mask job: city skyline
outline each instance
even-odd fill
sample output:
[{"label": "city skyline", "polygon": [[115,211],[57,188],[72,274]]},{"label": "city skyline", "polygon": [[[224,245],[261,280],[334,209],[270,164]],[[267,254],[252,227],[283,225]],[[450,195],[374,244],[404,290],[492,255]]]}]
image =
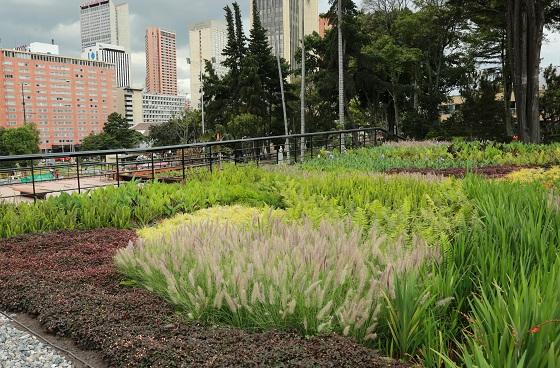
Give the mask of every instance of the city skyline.
[{"label": "city skyline", "polygon": [[[198,23],[213,20],[225,21],[223,7],[233,2],[222,0],[192,0],[186,12],[184,2],[179,0],[163,0],[159,2],[144,0],[129,0],[131,43],[131,67],[132,87],[145,87],[145,51],[144,38],[146,29],[152,25],[177,33],[177,59],[179,94],[190,94],[190,69],[187,63],[190,52],[188,45],[189,28]],[[80,28],[80,5],[83,0],[1,0],[0,10],[4,14],[10,14],[9,21],[0,23],[0,48],[10,48],[35,41],[49,43],[54,39],[61,49],[61,55],[80,57],[81,51]],[[244,28],[247,33],[250,27],[248,0],[238,0],[242,12]],[[319,12],[328,9],[328,0],[319,0]],[[119,4],[128,0],[119,0],[114,2]],[[179,15],[171,17],[168,14]]]},{"label": "city skyline", "polygon": [[[146,29],[152,25],[175,32],[177,36],[177,59],[179,94],[190,93],[190,69],[186,61],[190,54],[188,46],[188,29],[195,24],[210,20],[224,20],[223,7],[232,1],[218,0],[192,0],[186,12],[184,2],[180,0],[164,0],[157,2],[145,0],[129,1],[131,37],[131,74],[133,87],[144,87],[145,75],[145,66],[144,37]],[[56,44],[60,45],[60,55],[80,57],[81,51],[80,28],[80,4],[83,0],[1,0],[0,5],[0,13],[9,15],[0,25],[0,48],[12,48],[35,41],[49,43],[54,39]],[[542,53],[544,66],[549,64],[560,65],[560,33],[548,33],[548,42],[544,43]],[[247,0],[239,0],[242,13],[245,31],[249,31],[249,9]],[[319,0],[319,13],[328,10],[328,0]],[[180,14],[170,17],[169,14]],[[123,0],[115,3],[127,2]],[[212,6],[207,5],[211,2]]]}]

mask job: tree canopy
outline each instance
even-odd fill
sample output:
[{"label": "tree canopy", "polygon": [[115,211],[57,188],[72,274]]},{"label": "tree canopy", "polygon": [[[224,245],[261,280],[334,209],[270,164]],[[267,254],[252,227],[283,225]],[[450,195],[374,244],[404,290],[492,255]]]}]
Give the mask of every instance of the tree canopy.
[{"label": "tree canopy", "polygon": [[102,132],[98,134],[91,134],[85,138],[83,140],[80,147],[82,151],[99,150],[123,148],[131,148],[135,147],[144,140],[144,136],[140,133],[132,129],[130,125],[123,116],[117,113],[113,113],[109,115]]}]

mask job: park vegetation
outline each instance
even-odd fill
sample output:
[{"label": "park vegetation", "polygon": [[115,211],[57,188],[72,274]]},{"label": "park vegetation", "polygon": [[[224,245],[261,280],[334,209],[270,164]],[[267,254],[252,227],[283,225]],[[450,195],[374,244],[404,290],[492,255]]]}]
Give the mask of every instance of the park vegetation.
[{"label": "park vegetation", "polygon": [[[138,239],[119,251],[114,260],[127,285],[144,288],[169,302],[184,319],[210,325],[228,325],[251,330],[285,330],[308,336],[336,333],[399,359],[429,366],[525,366],[544,367],[560,359],[559,293],[556,282],[560,280],[560,236],[558,145],[406,142],[341,154],[337,153],[294,166],[265,167],[224,165],[221,171],[192,171],[186,184],[129,184],[92,191],[85,194],[60,195],[35,204],[1,204],[0,237],[65,229],[94,229],[106,227],[138,229]],[[381,173],[389,168],[424,167],[426,162],[439,162],[442,168],[453,166],[524,165],[529,168],[493,180],[471,175],[463,179],[416,175],[388,175]],[[371,166],[373,161],[387,164]]]}]

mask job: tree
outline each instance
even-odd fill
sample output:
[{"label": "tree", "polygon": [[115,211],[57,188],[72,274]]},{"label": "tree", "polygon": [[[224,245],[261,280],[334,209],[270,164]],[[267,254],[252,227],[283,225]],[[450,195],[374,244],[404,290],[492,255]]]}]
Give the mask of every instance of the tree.
[{"label": "tree", "polygon": [[[244,35],[240,11],[237,3],[233,3],[233,12],[229,6],[224,7],[227,26],[227,43],[223,53],[225,60],[222,64],[228,68],[227,75],[219,76],[210,62],[206,61],[203,88],[205,99],[205,112],[207,117],[209,134],[213,135],[219,131],[221,135],[231,137],[254,136],[271,133],[276,134],[282,134],[284,130],[280,88],[280,80],[276,60],[272,54],[272,49],[268,42],[266,31],[262,25],[256,3],[253,3],[253,22],[248,40]],[[252,133],[244,128],[240,127],[240,123],[258,121],[263,125],[257,127],[252,123]],[[288,74],[288,67],[282,59],[281,63],[282,79]],[[284,79],[286,87],[286,99],[291,99],[291,90]],[[247,119],[247,113],[255,118]]]},{"label": "tree", "polygon": [[151,125],[149,133],[149,138],[154,146],[167,146],[191,143],[197,138],[200,133],[201,127],[201,115],[199,111],[194,110],[186,112],[180,116],[172,119],[167,122],[161,124]]},{"label": "tree", "polygon": [[518,0],[514,1],[498,0],[483,1],[475,0],[451,0],[451,2],[463,9],[467,20],[478,27],[478,32],[472,39],[476,40],[481,51],[480,58],[487,59],[500,52],[503,82],[504,102],[504,109],[508,134],[512,134],[512,126],[509,113],[509,97],[512,88],[516,99],[518,128],[519,134],[524,142],[540,142],[539,89],[540,55],[545,27],[553,28],[558,27],[560,20],[560,2],[556,0]]},{"label": "tree", "polygon": [[104,132],[100,132],[102,133],[96,134],[92,133],[83,139],[80,146],[80,151],[88,151],[107,150],[111,149],[120,148],[117,140],[112,136]]},{"label": "tree", "polygon": [[106,123],[105,123],[103,131],[115,139],[118,143],[119,148],[133,148],[143,140],[142,134],[134,130],[132,130],[130,125],[123,116],[117,113],[110,114]]},{"label": "tree", "polygon": [[105,124],[102,133],[96,134],[91,134],[82,141],[81,146],[82,151],[124,148],[132,148],[138,145],[145,138],[142,134],[132,129],[124,117],[117,113],[112,113]]},{"label": "tree", "polygon": [[558,139],[560,132],[560,73],[558,73],[556,68],[551,65],[544,70],[544,77],[546,85],[546,89],[542,95],[540,101],[542,121],[542,127],[544,138],[548,141],[554,139]]},{"label": "tree", "polygon": [[15,155],[30,154],[39,152],[39,144],[40,142],[39,133],[34,124],[25,124],[24,126],[16,128],[10,128],[8,129],[0,128],[0,155],[4,156]]},{"label": "tree", "polygon": [[496,95],[500,89],[500,81],[499,77],[487,72],[478,72],[474,71],[468,77],[468,83],[461,88],[461,95],[464,100],[458,111],[453,114],[450,118],[442,123],[442,128],[438,137],[442,138],[463,137],[471,139],[496,140],[501,141],[507,140],[506,133],[502,116],[502,106],[500,101],[496,100]]},{"label": "tree", "polygon": [[507,137],[515,136],[513,117],[511,111],[511,98],[513,90],[511,56],[508,50],[508,40],[506,26],[506,3],[502,0],[481,1],[477,0],[450,0],[450,4],[460,15],[462,34],[462,41],[466,44],[468,57],[474,63],[487,67],[496,67],[500,69],[503,115]]}]

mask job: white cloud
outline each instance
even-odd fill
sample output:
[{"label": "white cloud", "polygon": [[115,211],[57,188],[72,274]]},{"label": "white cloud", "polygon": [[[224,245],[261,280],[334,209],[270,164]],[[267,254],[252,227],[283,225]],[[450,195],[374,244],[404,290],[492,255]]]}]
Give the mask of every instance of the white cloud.
[{"label": "white cloud", "polygon": [[560,66],[560,33],[549,33],[546,35],[547,39],[543,44],[541,55],[543,59],[541,65],[545,67],[551,64],[556,66]]},{"label": "white cloud", "polygon": [[[51,39],[52,38],[56,44],[63,45],[81,44],[80,35],[80,24],[79,20],[69,24],[57,24],[54,29],[50,31],[49,35],[52,35]],[[73,55],[78,56],[80,50],[67,50],[63,49],[60,53],[67,55]],[[51,40],[44,40],[45,43]]]}]

